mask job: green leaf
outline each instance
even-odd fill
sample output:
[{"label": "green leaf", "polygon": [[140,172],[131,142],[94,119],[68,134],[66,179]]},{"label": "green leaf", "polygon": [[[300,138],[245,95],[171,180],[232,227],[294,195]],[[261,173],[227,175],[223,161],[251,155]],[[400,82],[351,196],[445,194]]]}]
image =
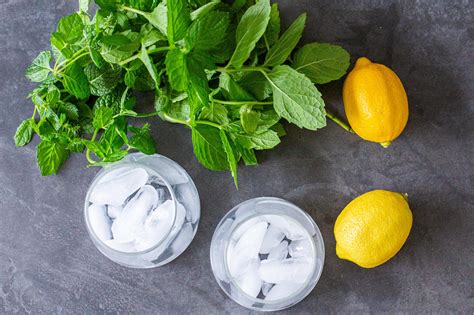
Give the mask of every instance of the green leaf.
[{"label": "green leaf", "polygon": [[192,139],[194,152],[198,160],[202,165],[211,170],[229,170],[229,165],[226,152],[221,141],[219,129],[205,125],[197,125],[192,130]]},{"label": "green leaf", "polygon": [[312,43],[306,45],[299,49],[295,55],[293,66],[296,70],[304,74],[315,84],[323,84],[341,78],[346,72],[350,64],[350,56],[348,52],[339,46],[321,43]]},{"label": "green leaf", "polygon": [[250,133],[254,133],[257,129],[260,117],[260,113],[256,111],[252,110],[252,106],[250,105],[245,105],[240,107],[240,120],[243,128],[245,132]]},{"label": "green leaf", "polygon": [[[252,101],[256,99],[248,92],[232,79],[232,78],[227,72],[222,72],[219,77],[219,87],[225,91],[227,95],[226,96],[229,100],[242,101]],[[267,82],[264,77],[265,82]]]},{"label": "green leaf", "polygon": [[209,12],[213,10],[215,6],[221,3],[221,1],[219,0],[213,0],[209,2],[208,2],[192,12],[191,12],[190,16],[192,21],[207,15]]},{"label": "green leaf", "polygon": [[112,109],[108,107],[103,106],[98,108],[95,111],[95,113],[92,124],[95,129],[100,129],[105,128],[110,124],[113,122],[113,118],[114,114]]},{"label": "green leaf", "polygon": [[118,161],[124,158],[129,152],[126,150],[117,150],[107,155],[103,158],[103,162],[105,162],[109,163]]},{"label": "green leaf", "polygon": [[156,153],[156,144],[150,132],[150,124],[145,124],[141,129],[136,127],[130,126],[129,129],[133,134],[129,141],[129,145],[134,148],[148,155]]},{"label": "green leaf", "polygon": [[258,163],[255,153],[255,152],[253,149],[249,149],[241,148],[240,151],[243,159],[246,166],[250,166],[257,165]]},{"label": "green leaf", "polygon": [[27,68],[26,73],[27,78],[34,82],[42,82],[46,80],[51,70],[50,65],[51,57],[51,53],[48,51],[43,51],[34,59],[31,65]]},{"label": "green leaf", "polygon": [[168,19],[167,12],[168,11],[167,7],[164,2],[162,2],[158,4],[158,6],[149,14],[145,15],[145,16],[151,24],[157,28],[163,35],[167,36]]},{"label": "green leaf", "polygon": [[268,149],[272,149],[280,143],[280,139],[278,135],[275,131],[271,130],[266,131],[258,134],[254,133],[250,134],[239,134],[235,135],[236,141],[242,146],[247,149],[264,150]]},{"label": "green leaf", "polygon": [[167,53],[165,62],[166,66],[166,71],[170,83],[172,88],[178,91],[183,91],[187,90],[189,77],[186,61],[186,55],[178,49],[172,49]]},{"label": "green leaf", "polygon": [[280,33],[280,17],[279,12],[278,3],[272,3],[271,8],[270,17],[268,25],[263,37],[260,41],[258,47],[266,47],[268,51],[268,49],[274,45],[278,38]]},{"label": "green leaf", "polygon": [[260,115],[257,124],[256,134],[264,131],[272,127],[279,122],[280,118],[280,116],[272,109],[273,110],[269,110],[260,112]]},{"label": "green leaf", "polygon": [[306,18],[306,12],[297,18],[283,34],[277,41],[274,45],[268,52],[265,59],[264,66],[271,67],[282,64],[287,60],[291,53],[298,43],[302,35],[305,26]]},{"label": "green leaf", "polygon": [[79,113],[78,109],[74,104],[67,102],[61,102],[58,107],[58,112],[60,113],[64,113],[69,119],[77,121],[79,118]]},{"label": "green leaf", "polygon": [[74,44],[82,39],[83,36],[84,24],[81,17],[78,13],[74,13],[70,15],[61,18],[58,24],[57,33],[61,34],[61,39],[65,42],[70,44]]},{"label": "green leaf", "polygon": [[132,56],[140,47],[141,43],[140,38],[140,34],[136,33],[129,33],[128,36],[121,34],[116,34],[108,36],[103,36],[101,43],[101,55],[107,62],[112,63],[119,63]]},{"label": "green leaf", "polygon": [[222,105],[217,103],[213,103],[208,107],[204,107],[199,117],[199,119],[206,120],[217,123],[221,125],[225,125],[229,123],[228,112],[225,106]]},{"label": "green leaf", "polygon": [[27,119],[22,122],[18,127],[14,136],[14,141],[16,146],[19,147],[23,146],[27,144],[31,141],[33,134],[33,126],[36,122],[32,119]]},{"label": "green leaf", "polygon": [[229,167],[230,170],[233,178],[234,178],[234,183],[236,187],[237,188],[238,188],[237,167],[238,160],[237,159],[235,155],[235,153],[231,143],[225,131],[224,130],[220,130],[220,135],[224,150],[226,154]]},{"label": "green leaf", "polygon": [[159,81],[158,73],[155,65],[148,54],[146,47],[143,44],[142,47],[140,54],[140,59],[143,63],[148,71],[151,77],[155,83],[156,88],[159,89],[160,82]]},{"label": "green leaf", "polygon": [[113,68],[108,64],[101,68],[98,68],[95,64],[91,63],[86,67],[84,68],[84,72],[87,78],[90,85],[90,90],[92,95],[99,96],[103,96],[108,94],[112,92],[120,82],[122,77],[122,72],[120,67]]},{"label": "green leaf", "polygon": [[140,34],[142,35],[142,45],[146,47],[147,47],[151,46],[160,41],[167,40],[167,38],[158,30],[150,23],[146,23],[148,24],[144,24],[141,28]]},{"label": "green leaf", "polygon": [[192,54],[187,55],[187,60],[186,62],[189,73],[189,85],[187,91],[190,103],[192,107],[192,113],[196,113],[200,108],[208,106],[209,100],[209,95],[210,91],[206,74],[202,65],[205,64],[206,60],[204,60],[197,54],[192,53]]},{"label": "green leaf", "polygon": [[216,11],[215,12],[211,12],[193,22],[187,32],[185,40],[189,49],[196,49],[209,50],[219,45],[225,37],[230,22],[228,13]]},{"label": "green leaf", "polygon": [[180,0],[167,0],[167,19],[168,23],[167,28],[167,34],[170,45],[173,46],[175,42],[183,39],[189,26],[191,22],[190,15],[186,1]]},{"label": "green leaf", "polygon": [[90,2],[90,0],[79,0],[79,10],[85,13],[87,13],[89,8]]},{"label": "green leaf", "polygon": [[88,80],[85,74],[83,69],[76,63],[71,64],[63,73],[63,84],[65,89],[74,96],[79,99],[84,99],[90,96],[90,89]]},{"label": "green leaf", "polygon": [[241,87],[252,94],[257,100],[262,101],[270,97],[272,93],[272,86],[262,73],[258,72],[251,72],[244,75],[238,83]]},{"label": "green leaf", "polygon": [[100,8],[110,10],[115,10],[119,1],[117,0],[94,0],[95,2]]},{"label": "green leaf", "polygon": [[271,8],[270,5],[269,0],[259,0],[256,4],[250,7],[243,15],[237,27],[236,34],[236,48],[228,64],[231,65],[238,69],[242,67],[244,63],[249,57],[259,39],[262,37],[267,27],[269,21]]},{"label": "green leaf", "polygon": [[63,163],[68,157],[69,153],[64,144],[43,140],[38,144],[36,152],[37,162],[42,175],[47,176],[52,174],[56,174]]},{"label": "green leaf", "polygon": [[275,67],[267,76],[272,86],[273,92],[274,109],[280,116],[302,128],[313,130],[319,129],[325,126],[326,122],[324,104],[321,94],[307,77],[290,67],[285,65]]}]

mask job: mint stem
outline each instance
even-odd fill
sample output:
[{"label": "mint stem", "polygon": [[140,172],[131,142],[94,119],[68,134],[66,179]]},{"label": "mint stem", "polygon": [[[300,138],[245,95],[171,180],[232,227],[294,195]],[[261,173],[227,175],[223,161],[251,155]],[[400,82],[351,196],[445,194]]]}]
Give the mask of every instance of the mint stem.
[{"label": "mint stem", "polygon": [[216,70],[219,72],[225,72],[229,73],[238,72],[260,72],[265,73],[270,71],[270,69],[266,67],[253,67],[249,66],[247,67],[245,66],[239,69],[231,68],[219,67],[218,66]]},{"label": "mint stem", "polygon": [[[122,61],[118,63],[120,66],[124,66],[124,65],[129,63],[135,60],[140,58],[140,53],[134,55],[129,58]],[[170,50],[170,47],[168,46],[164,47],[160,47],[152,49],[147,50],[148,55],[159,52],[166,51]]]},{"label": "mint stem", "polygon": [[273,102],[269,102],[251,101],[228,101],[216,99],[212,98],[211,100],[217,103],[219,103],[225,105],[234,105],[238,106],[247,105],[273,105]]},{"label": "mint stem", "polygon": [[342,128],[347,131],[351,133],[355,133],[354,132],[350,126],[334,114],[329,111],[326,110],[326,116]]}]

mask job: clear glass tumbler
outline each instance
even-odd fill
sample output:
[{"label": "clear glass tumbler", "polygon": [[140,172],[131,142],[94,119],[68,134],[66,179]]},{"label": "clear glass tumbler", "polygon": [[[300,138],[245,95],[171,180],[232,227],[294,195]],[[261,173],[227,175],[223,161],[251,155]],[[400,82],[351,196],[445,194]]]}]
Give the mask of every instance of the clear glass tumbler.
[{"label": "clear glass tumbler", "polygon": [[[181,254],[191,243],[197,230],[200,217],[200,202],[198,192],[192,180],[186,171],[174,161],[158,154],[150,155],[145,155],[141,153],[134,153],[129,155],[122,160],[105,167],[97,174],[89,188],[85,199],[84,208],[85,221],[88,232],[94,244],[100,252],[113,261],[127,267],[136,268],[151,268],[163,265],[171,261]],[[93,195],[100,184],[117,174],[138,169],[139,173],[145,171],[148,175],[146,183],[146,187],[151,190],[154,196],[158,196],[158,205],[166,203],[167,209],[166,217],[168,224],[166,229],[159,231],[159,240],[154,243],[146,242],[138,244],[136,241],[124,244],[116,242],[113,238],[113,222],[118,218],[114,212],[117,207],[107,203],[106,199],[115,196],[107,196],[108,192],[102,197],[103,201],[98,206],[94,203],[99,197]],[[108,223],[109,230],[101,227],[97,228],[96,209],[93,207],[99,207],[106,215],[101,217],[99,221]],[[129,228],[134,219],[127,218],[122,224],[122,228]],[[125,203],[140,193],[140,189],[129,197]],[[126,209],[122,206],[118,206],[119,209]]]},{"label": "clear glass tumbler", "polygon": [[[215,277],[222,290],[232,299],[246,308],[262,311],[273,311],[285,309],[301,301],[313,290],[322,272],[325,254],[322,236],[314,220],[305,212],[293,204],[283,199],[268,197],[263,197],[248,200],[238,205],[226,214],[217,226],[212,239],[210,251],[211,266]],[[258,252],[256,259],[245,260],[245,258],[254,255]],[[274,240],[281,243],[276,247]],[[256,262],[255,272],[251,270]],[[239,257],[244,259],[236,259],[232,257]],[[273,242],[271,246],[267,245]]]}]

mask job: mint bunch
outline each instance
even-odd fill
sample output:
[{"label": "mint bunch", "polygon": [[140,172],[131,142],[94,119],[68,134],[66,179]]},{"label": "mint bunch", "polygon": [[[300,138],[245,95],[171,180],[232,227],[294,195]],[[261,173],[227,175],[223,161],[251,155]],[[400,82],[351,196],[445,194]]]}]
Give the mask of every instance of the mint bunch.
[{"label": "mint bunch", "polygon": [[[349,54],[341,47],[320,43],[308,44],[293,52],[301,37],[306,23],[306,13],[299,16],[283,33],[280,29],[280,18],[277,4],[270,4],[269,0],[249,1],[236,0],[232,4],[202,0],[95,0],[99,8],[93,17],[89,12],[89,0],[79,0],[79,12],[63,17],[51,37],[51,51],[42,51],[25,72],[29,80],[40,83],[29,95],[34,105],[33,115],[21,123],[15,135],[16,146],[27,145],[35,132],[41,139],[37,149],[38,165],[42,175],[55,174],[71,153],[85,151],[90,165],[101,165],[119,160],[134,149],[149,155],[155,153],[155,143],[150,134],[151,125],[147,124],[137,127],[128,122],[129,117],[148,117],[157,115],[167,122],[182,124],[191,129],[194,152],[200,163],[208,169],[230,171],[237,185],[237,165],[242,159],[246,165],[257,165],[256,151],[274,148],[285,133],[281,120],[285,120],[302,128],[316,130],[325,126],[327,115],[323,99],[315,84],[322,84],[338,79],[344,75],[349,65]],[[136,91],[154,91],[156,95],[154,109],[147,113],[137,113],[134,109]]]}]

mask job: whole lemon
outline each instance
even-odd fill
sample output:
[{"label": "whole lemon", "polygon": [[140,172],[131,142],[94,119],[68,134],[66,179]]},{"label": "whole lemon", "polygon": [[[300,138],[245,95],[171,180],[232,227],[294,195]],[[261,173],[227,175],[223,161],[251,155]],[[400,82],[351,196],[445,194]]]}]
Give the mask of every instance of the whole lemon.
[{"label": "whole lemon", "polygon": [[354,132],[364,139],[370,141],[377,142],[386,147],[401,134],[405,127],[407,122],[409,113],[407,96],[404,88],[398,76],[389,68],[384,65],[371,62],[368,58],[363,57],[358,59],[353,70],[348,75],[344,83],[343,90],[343,99],[345,111],[349,122]]},{"label": "whole lemon", "polygon": [[351,261],[364,268],[372,268],[380,265],[384,263],[394,256],[401,248],[405,242],[410,232],[412,225],[412,213],[409,207],[406,196],[398,193],[382,190],[375,190],[361,195],[350,202],[343,210],[337,218],[334,228],[334,233],[336,241],[336,253],[339,258]]}]

